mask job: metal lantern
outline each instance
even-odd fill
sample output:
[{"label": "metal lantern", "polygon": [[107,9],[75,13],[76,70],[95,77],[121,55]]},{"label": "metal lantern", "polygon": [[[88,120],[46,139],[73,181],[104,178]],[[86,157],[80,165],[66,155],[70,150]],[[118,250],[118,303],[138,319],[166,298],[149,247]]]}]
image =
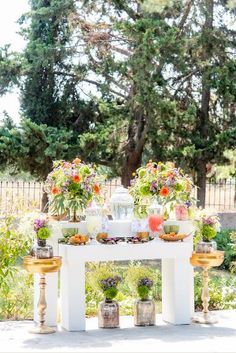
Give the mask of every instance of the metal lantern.
[{"label": "metal lantern", "polygon": [[116,189],[114,194],[111,196],[110,201],[111,208],[112,214],[113,219],[118,220],[122,220],[131,219],[132,215],[133,215],[134,203],[132,196],[129,194],[128,189],[127,189],[122,186]]},{"label": "metal lantern", "polygon": [[101,232],[102,228],[102,222],[103,214],[102,207],[100,207],[94,200],[89,207],[85,210],[86,220],[86,225],[87,231],[88,231],[91,238],[91,244],[96,243],[96,240],[95,240],[98,233]]}]

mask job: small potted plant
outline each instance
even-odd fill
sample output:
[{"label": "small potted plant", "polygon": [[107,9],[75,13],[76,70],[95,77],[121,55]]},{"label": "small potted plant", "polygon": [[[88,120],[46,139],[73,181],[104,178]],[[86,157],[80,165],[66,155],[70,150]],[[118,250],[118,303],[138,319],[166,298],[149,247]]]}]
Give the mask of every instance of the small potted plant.
[{"label": "small potted plant", "polygon": [[53,256],[53,250],[52,246],[46,243],[46,241],[51,235],[51,230],[49,226],[49,222],[47,217],[43,216],[39,216],[41,217],[36,218],[33,223],[34,231],[36,235],[37,245],[35,244],[32,249],[30,254],[40,259],[47,258],[52,258]]},{"label": "small potted plant", "polygon": [[214,252],[217,248],[216,242],[213,240],[217,234],[217,232],[220,228],[220,224],[219,217],[215,215],[209,214],[207,214],[204,210],[202,211],[201,211],[197,220],[196,221],[197,230],[196,233],[196,238],[197,242],[196,247],[196,252],[201,253],[209,253]]},{"label": "small potted plant", "polygon": [[135,326],[150,326],[155,325],[156,315],[155,305],[154,301],[151,297],[151,293],[154,286],[156,282],[156,277],[152,270],[142,266],[130,266],[128,270],[126,280],[132,292],[135,291],[140,298],[135,301],[134,308],[134,322]]},{"label": "small potted plant", "polygon": [[104,297],[103,301],[99,303],[98,312],[98,324],[99,328],[119,328],[119,306],[118,302],[114,300],[118,293],[118,286],[121,281],[121,277],[113,272],[112,269],[109,269],[109,266],[100,266],[95,270],[88,276],[90,284],[96,292],[98,290]]}]

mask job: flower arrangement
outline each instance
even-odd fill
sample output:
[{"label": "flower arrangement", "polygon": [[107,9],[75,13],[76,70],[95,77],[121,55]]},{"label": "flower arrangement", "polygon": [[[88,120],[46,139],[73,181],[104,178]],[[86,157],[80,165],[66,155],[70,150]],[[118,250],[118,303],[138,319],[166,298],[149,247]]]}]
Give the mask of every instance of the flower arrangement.
[{"label": "flower arrangement", "polygon": [[212,240],[217,234],[217,233],[220,229],[220,221],[218,216],[213,214],[209,214],[204,210],[200,210],[196,220],[197,232],[197,237],[202,239],[203,241],[208,242]]},{"label": "flower arrangement", "polygon": [[172,162],[163,163],[161,162],[156,163],[156,162],[149,161],[146,166],[138,169],[135,174],[135,178],[131,181],[130,194],[134,197],[136,208],[136,213],[140,213],[140,209],[147,199],[155,196],[162,205],[171,202],[173,206],[174,204],[185,203],[188,208],[194,201],[193,197],[191,195],[194,186],[192,180],[188,175],[184,174],[182,169],[176,168]]},{"label": "flower arrangement", "polygon": [[105,301],[110,301],[115,298],[118,293],[118,287],[122,279],[121,278],[115,271],[112,265],[106,264],[108,265],[102,265],[97,267],[88,273],[88,282],[91,286],[95,292],[99,293],[105,296]]},{"label": "flower arrangement", "polygon": [[119,283],[120,281],[121,283],[121,277],[117,275],[113,277],[109,277],[105,279],[100,280],[100,282],[101,288],[104,294],[106,302],[107,301],[109,301],[115,298],[118,293],[118,289],[117,287]]},{"label": "flower arrangement", "polygon": [[155,272],[149,268],[142,266],[138,263],[137,265],[131,265],[128,269],[126,279],[127,284],[128,283],[129,287],[132,292],[137,292],[138,295],[141,300],[147,300],[149,297],[151,291],[155,286],[156,285],[158,280],[157,276]]},{"label": "flower arrangement", "polygon": [[45,189],[49,196],[49,200],[53,213],[58,214],[64,213],[65,209],[71,209],[75,212],[79,209],[84,210],[92,199],[92,198],[96,198],[96,200],[101,201],[102,199],[101,186],[103,178],[97,175],[95,168],[82,162],[79,158],[75,158],[72,163],[62,160],[54,162],[52,171],[48,176],[45,185]]},{"label": "flower arrangement", "polygon": [[41,240],[45,240],[49,238],[51,235],[51,230],[48,223],[48,219],[45,217],[41,216],[41,217],[35,219],[33,224],[35,233],[36,233],[37,238]]},{"label": "flower arrangement", "polygon": [[141,300],[147,300],[149,298],[149,294],[153,286],[153,280],[147,277],[142,277],[138,282],[137,287],[137,291],[139,296]]}]

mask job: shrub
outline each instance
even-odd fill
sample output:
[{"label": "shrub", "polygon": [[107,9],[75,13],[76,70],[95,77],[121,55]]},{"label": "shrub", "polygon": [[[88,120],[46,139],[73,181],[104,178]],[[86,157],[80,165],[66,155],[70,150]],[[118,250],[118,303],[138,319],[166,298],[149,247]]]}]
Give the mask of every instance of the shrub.
[{"label": "shrub", "polygon": [[217,242],[217,249],[225,252],[224,257],[224,261],[220,268],[229,270],[230,269],[230,265],[232,261],[236,261],[236,257],[235,240],[232,236],[235,232],[231,229],[224,229],[217,233],[217,235],[214,240]]},{"label": "shrub", "polygon": [[6,279],[8,289],[4,288],[4,289],[0,288],[0,320],[24,320],[33,318],[33,275],[30,275],[23,270],[19,269],[15,274],[13,278],[9,276]]},{"label": "shrub", "polygon": [[[209,309],[213,310],[236,309],[236,293],[235,289],[236,283],[236,277],[227,273],[220,273],[216,271],[210,274],[209,287],[210,292],[210,296]],[[202,275],[201,273],[197,273],[194,278],[195,284],[194,290],[195,300],[195,306],[196,310],[202,310],[202,301],[201,296],[203,284]]]},{"label": "shrub", "polygon": [[91,264],[90,267],[90,271],[88,272],[87,279],[89,283],[89,284],[95,293],[98,291],[99,292],[104,295],[107,300],[111,300],[118,294],[118,290],[117,287],[119,283],[121,280],[121,276],[117,273],[117,269],[114,267],[112,263],[109,263],[105,264]]},{"label": "shrub", "polygon": [[127,285],[132,293],[137,293],[140,298],[144,300],[147,299],[152,288],[153,296],[156,300],[159,295],[159,300],[161,296],[161,295],[160,291],[157,296],[153,295],[156,293],[157,287],[157,283],[160,287],[161,280],[159,271],[154,270],[150,267],[148,267],[142,266],[140,262],[131,262],[128,268],[126,278],[125,278]]},{"label": "shrub", "polygon": [[0,287],[2,291],[8,293],[9,287],[9,283],[8,278],[12,277],[17,275],[18,271],[18,266],[21,262],[22,257],[27,254],[31,245],[31,241],[28,236],[18,230],[17,225],[18,221],[16,217],[12,216],[6,216],[1,219],[0,224]]}]

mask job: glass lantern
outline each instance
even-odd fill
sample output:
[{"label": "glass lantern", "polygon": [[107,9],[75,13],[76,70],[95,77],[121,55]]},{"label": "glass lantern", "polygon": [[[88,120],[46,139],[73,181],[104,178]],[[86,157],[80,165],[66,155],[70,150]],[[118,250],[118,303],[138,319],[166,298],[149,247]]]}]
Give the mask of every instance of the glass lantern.
[{"label": "glass lantern", "polygon": [[163,214],[163,206],[159,204],[157,200],[155,198],[151,205],[147,208],[148,216],[148,222],[150,231],[154,234],[160,231],[162,227],[164,221]]},{"label": "glass lantern", "polygon": [[127,188],[126,190],[123,186],[116,189],[114,194],[111,196],[110,201],[111,208],[112,214],[113,219],[118,220],[127,220],[132,218],[134,206],[134,202],[132,197],[129,193]]},{"label": "glass lantern", "polygon": [[94,201],[91,204],[85,211],[86,219],[85,217],[87,231],[88,231],[90,236],[91,242],[91,244],[96,244],[96,237],[99,232],[101,232],[102,228],[103,211],[101,207]]}]

